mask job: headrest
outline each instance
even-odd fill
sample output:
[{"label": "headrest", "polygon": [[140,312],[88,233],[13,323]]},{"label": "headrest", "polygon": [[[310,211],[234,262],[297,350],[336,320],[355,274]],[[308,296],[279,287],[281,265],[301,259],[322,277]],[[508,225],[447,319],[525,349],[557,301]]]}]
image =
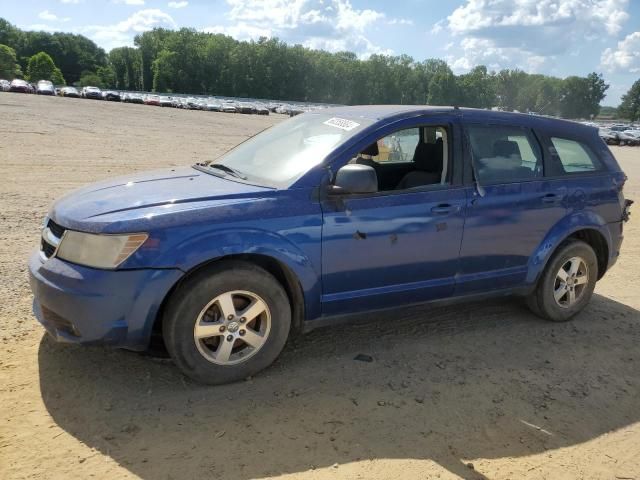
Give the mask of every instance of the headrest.
[{"label": "headrest", "polygon": [[509,157],[515,155],[521,158],[521,153],[517,142],[513,141],[499,140],[494,143],[493,148],[493,152],[494,156],[505,157]]},{"label": "headrest", "polygon": [[378,156],[379,155],[379,151],[377,142],[375,142],[370,145],[360,152],[360,155]]}]

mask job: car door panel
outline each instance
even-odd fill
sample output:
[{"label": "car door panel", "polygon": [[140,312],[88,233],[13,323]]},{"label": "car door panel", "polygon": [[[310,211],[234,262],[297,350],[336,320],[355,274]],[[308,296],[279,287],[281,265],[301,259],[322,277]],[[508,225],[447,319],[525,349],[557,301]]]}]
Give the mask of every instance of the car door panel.
[{"label": "car door panel", "polygon": [[365,198],[346,198],[326,201],[323,205],[323,291],[322,302],[323,314],[355,312],[448,297],[453,294],[464,221],[466,190],[462,187],[373,196]]},{"label": "car door panel", "polygon": [[456,295],[463,295],[488,290],[510,288],[522,284],[525,280],[529,259],[552,226],[566,214],[566,184],[560,180],[545,181],[546,180],[485,186],[483,197],[470,190],[464,236],[460,256],[460,271],[457,282]]}]

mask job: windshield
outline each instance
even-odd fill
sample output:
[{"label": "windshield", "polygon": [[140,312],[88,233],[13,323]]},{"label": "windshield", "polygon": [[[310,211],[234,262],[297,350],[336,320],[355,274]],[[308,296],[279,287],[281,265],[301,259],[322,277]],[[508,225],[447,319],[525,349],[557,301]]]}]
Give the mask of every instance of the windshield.
[{"label": "windshield", "polygon": [[369,120],[359,118],[355,120],[340,118],[327,114],[309,113],[294,117],[264,131],[244,142],[211,163],[211,165],[220,164],[230,168],[247,177],[248,181],[280,187],[288,187],[313,167],[320,164],[330,152],[343,142],[371,124]]}]

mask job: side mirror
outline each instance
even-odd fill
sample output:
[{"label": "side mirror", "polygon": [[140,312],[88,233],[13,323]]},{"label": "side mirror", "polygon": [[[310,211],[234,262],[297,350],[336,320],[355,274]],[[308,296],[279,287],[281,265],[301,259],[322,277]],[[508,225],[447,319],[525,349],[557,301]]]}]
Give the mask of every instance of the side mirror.
[{"label": "side mirror", "polygon": [[376,171],[370,165],[350,164],[344,166],[337,171],[334,184],[329,189],[329,194],[353,194],[374,193],[378,191],[378,183]]}]

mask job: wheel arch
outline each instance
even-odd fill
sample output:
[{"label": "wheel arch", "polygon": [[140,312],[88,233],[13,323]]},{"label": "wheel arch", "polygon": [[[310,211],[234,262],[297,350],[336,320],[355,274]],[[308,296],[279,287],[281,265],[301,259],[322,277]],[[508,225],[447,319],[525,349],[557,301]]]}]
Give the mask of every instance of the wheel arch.
[{"label": "wheel arch", "polygon": [[527,275],[527,284],[534,286],[544,270],[549,260],[562,244],[572,239],[582,240],[593,248],[598,260],[598,281],[605,274],[610,262],[611,244],[611,235],[604,220],[592,212],[581,212],[563,219],[554,226],[531,257]]},{"label": "wheel arch", "polygon": [[292,326],[290,335],[297,335],[302,333],[306,313],[305,304],[305,294],[299,279],[291,268],[280,260],[270,255],[250,253],[242,253],[222,256],[204,261],[188,270],[172,287],[165,296],[156,315],[150,331],[149,347],[152,351],[164,349],[162,334],[162,323],[168,302],[177,289],[189,278],[195,274],[213,265],[232,260],[241,261],[261,267],[275,277],[284,289],[289,300],[292,316]]}]

